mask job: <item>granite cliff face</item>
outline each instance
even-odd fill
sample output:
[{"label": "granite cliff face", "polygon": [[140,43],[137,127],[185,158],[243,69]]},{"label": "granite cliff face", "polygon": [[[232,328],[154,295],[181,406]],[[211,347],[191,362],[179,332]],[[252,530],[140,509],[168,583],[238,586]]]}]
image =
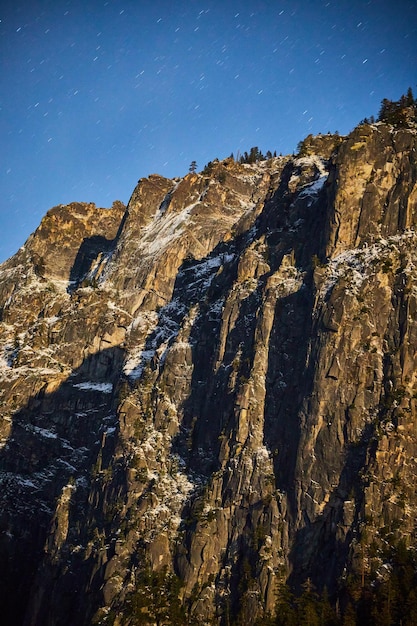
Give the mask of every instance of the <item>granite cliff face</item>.
[{"label": "granite cliff face", "polygon": [[109,211],[85,203],[54,207],[16,255],[0,267],[1,422],[0,593],[4,623],[24,626],[112,624],[251,624],[275,612],[285,580],[298,593],[307,582],[321,592],[325,587],[342,615],[348,603],[345,581],[351,576],[377,582],[389,568],[385,545],[405,540],[406,548],[416,548],[417,368],[417,188],[416,131],[382,124],[362,124],[349,135],[308,137],[299,156],[278,157],[250,165],[229,160],[212,163],[204,172],[171,181],[156,175],[140,180],[126,209],[118,203]]}]

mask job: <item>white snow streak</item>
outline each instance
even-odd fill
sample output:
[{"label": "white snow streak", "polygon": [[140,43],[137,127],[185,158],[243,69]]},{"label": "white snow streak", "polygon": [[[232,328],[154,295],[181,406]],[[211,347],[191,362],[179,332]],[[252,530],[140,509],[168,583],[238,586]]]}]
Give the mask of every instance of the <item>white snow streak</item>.
[{"label": "white snow streak", "polygon": [[74,387],[84,391],[96,391],[108,394],[112,393],[113,389],[113,385],[110,383],[101,383],[89,381],[90,382],[84,382],[73,384]]}]

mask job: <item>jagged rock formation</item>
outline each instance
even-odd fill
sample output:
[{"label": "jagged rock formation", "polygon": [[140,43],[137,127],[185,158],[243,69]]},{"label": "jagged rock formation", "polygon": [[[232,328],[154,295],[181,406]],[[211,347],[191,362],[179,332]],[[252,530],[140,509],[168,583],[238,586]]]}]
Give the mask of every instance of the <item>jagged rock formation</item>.
[{"label": "jagged rock formation", "polygon": [[326,587],[343,608],[343,581],[351,571],[378,577],[384,566],[383,545],[388,535],[416,547],[417,368],[416,273],[417,172],[415,131],[382,124],[362,124],[347,137],[331,136],[308,137],[298,157],[280,157],[249,165],[228,160],[211,164],[209,172],[171,181],[156,175],[139,181],[126,210],[117,204],[110,211],[83,204],[54,207],[20,251],[0,267],[1,419],[0,591],[4,623],[37,626],[107,624],[122,626],[146,623],[252,624],[266,614],[274,614],[278,587],[286,578],[296,590],[309,578],[319,591]]}]

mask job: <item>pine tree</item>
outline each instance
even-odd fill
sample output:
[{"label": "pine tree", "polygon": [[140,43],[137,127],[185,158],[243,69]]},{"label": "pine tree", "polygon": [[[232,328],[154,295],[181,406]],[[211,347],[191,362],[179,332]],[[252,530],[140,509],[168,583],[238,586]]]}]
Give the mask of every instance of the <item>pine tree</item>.
[{"label": "pine tree", "polygon": [[313,587],[311,580],[309,578],[303,585],[303,592],[297,601],[298,617],[298,624],[301,626],[320,626],[319,607],[319,601],[318,596]]},{"label": "pine tree", "polygon": [[194,173],[197,169],[197,162],[194,160],[193,160],[190,165],[189,168],[189,172]]},{"label": "pine tree", "polygon": [[153,571],[148,567],[139,574],[136,583],[136,588],[131,598],[131,614],[134,621],[131,623],[150,624],[180,626],[185,623],[185,613],[179,599],[179,595],[182,584],[179,578],[174,574],[168,572],[166,568],[157,572]]},{"label": "pine tree", "polygon": [[407,91],[406,98],[406,106],[414,106],[416,103],[414,99],[413,93],[411,87],[409,87]]},{"label": "pine tree", "polygon": [[405,604],[403,608],[404,613],[404,617],[403,622],[404,626],[415,626],[417,623],[417,589],[412,589],[409,593]]},{"label": "pine tree", "polygon": [[379,121],[387,121],[387,119],[393,103],[385,97],[381,102],[378,118]]},{"label": "pine tree", "polygon": [[295,597],[288,585],[284,582],[278,586],[276,609],[276,622],[277,626],[297,626],[298,622]]},{"label": "pine tree", "polygon": [[402,95],[398,101],[392,101],[385,98],[382,100],[378,118],[378,121],[382,121],[391,124],[396,127],[400,127],[407,126],[411,120],[411,122],[417,122],[417,104],[410,86],[406,95]]},{"label": "pine tree", "polygon": [[356,613],[354,605],[349,601],[345,609],[343,616],[342,622],[342,626],[356,626]]},{"label": "pine tree", "polygon": [[339,622],[335,609],[331,605],[328,593],[326,586],[318,601],[318,613],[320,620],[320,626],[337,626]]}]

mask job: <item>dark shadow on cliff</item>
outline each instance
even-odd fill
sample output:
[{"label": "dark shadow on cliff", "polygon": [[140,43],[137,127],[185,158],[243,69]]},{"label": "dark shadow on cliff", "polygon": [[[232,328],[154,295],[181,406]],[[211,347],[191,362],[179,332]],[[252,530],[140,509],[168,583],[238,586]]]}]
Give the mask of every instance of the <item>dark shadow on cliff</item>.
[{"label": "dark shadow on cliff", "polygon": [[[322,513],[312,522],[306,518],[306,524],[296,533],[290,555],[290,560],[294,567],[289,580],[290,585],[299,593],[302,585],[309,578],[316,589],[321,593],[325,587],[331,593],[336,593],[344,571],[348,564],[353,540],[360,541],[360,523],[363,519],[364,491],[367,485],[364,472],[370,460],[374,457],[377,444],[375,433],[375,424],[367,424],[358,442],[350,443],[345,452],[345,459],[338,484],[331,493],[329,501]],[[353,506],[352,521],[346,525],[344,506],[346,502]]]},{"label": "dark shadow on cliff", "polygon": [[[26,406],[14,414],[9,439],[0,453],[0,463],[3,505],[0,514],[0,599],[2,610],[1,624],[13,626],[42,626],[46,624],[79,625],[87,624],[99,596],[100,574],[94,555],[86,556],[85,549],[95,526],[105,528],[105,520],[99,519],[102,514],[94,501],[95,485],[102,469],[108,467],[111,462],[118,435],[118,425],[116,413],[119,380],[124,354],[122,348],[114,347],[89,356],[53,393],[41,392],[30,399]],[[123,492],[125,472],[119,472],[119,490]],[[55,514],[59,506],[64,507],[61,518]]]},{"label": "dark shadow on cliff", "polygon": [[98,235],[87,238],[84,239],[78,251],[73,265],[70,272],[68,292],[71,293],[77,289],[93,268],[95,263],[101,256],[108,255],[112,250],[114,246],[114,240],[107,240],[105,237]]},{"label": "dark shadow on cliff", "polygon": [[107,239],[103,236],[99,235],[95,235],[84,239],[79,248],[72,267],[70,271],[68,292],[72,294],[86,279],[93,283],[97,278],[96,273],[99,267],[114,251],[128,216],[128,211],[126,209],[114,239]]},{"label": "dark shadow on cliff", "polygon": [[279,268],[284,254],[293,256],[295,266],[303,283],[287,296],[277,299],[269,344],[264,420],[264,443],[273,454],[276,487],[288,494],[292,515],[295,511],[294,485],[296,478],[296,465],[301,433],[300,411],[311,394],[316,363],[315,354],[310,352],[320,330],[317,321],[313,319],[316,291],[313,278],[314,266],[319,259],[323,259],[326,244],[325,231],[329,200],[327,196],[328,191],[325,185],[319,193],[308,195],[308,188],[295,196],[284,191],[284,200],[278,199],[263,216],[263,228],[266,232],[273,271]]},{"label": "dark shadow on cliff", "polygon": [[277,301],[273,326],[270,337],[264,416],[264,443],[273,454],[276,487],[287,494],[292,514],[295,514],[296,507],[295,496],[296,464],[299,451],[301,431],[300,412],[306,398],[310,395],[313,384],[313,370],[306,367],[313,323],[312,318],[313,295],[311,290],[304,286],[291,295]]}]

